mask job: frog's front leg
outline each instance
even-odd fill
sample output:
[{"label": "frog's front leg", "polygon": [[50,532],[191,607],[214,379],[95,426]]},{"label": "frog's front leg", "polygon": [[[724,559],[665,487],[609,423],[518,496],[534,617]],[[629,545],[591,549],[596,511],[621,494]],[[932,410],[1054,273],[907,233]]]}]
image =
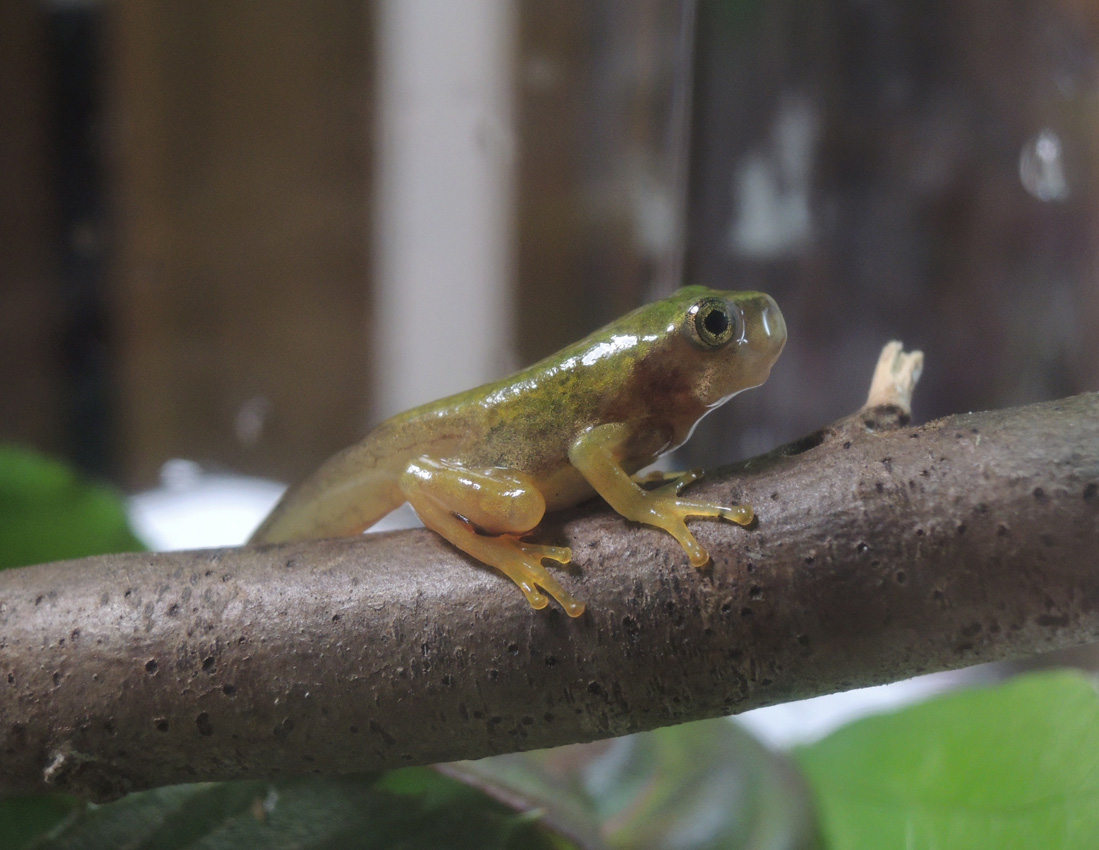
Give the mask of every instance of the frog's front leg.
[{"label": "frog's front leg", "polygon": [[457,462],[423,456],[409,463],[400,480],[401,490],[426,526],[441,535],[464,552],[501,571],[519,586],[532,607],[542,609],[549,603],[540,588],[557,600],[571,617],[578,617],[584,610],[584,604],[572,597],[542,565],[544,557],[564,564],[571,560],[571,549],[523,542],[520,538],[540,523],[545,510],[545,500],[530,477],[506,468],[470,469]]},{"label": "frog's front leg", "polygon": [[702,567],[709,561],[709,555],[688,529],[684,520],[690,516],[718,517],[744,525],[751,524],[754,514],[750,505],[725,506],[679,498],[680,489],[702,476],[701,470],[693,470],[668,483],[650,490],[643,489],[623,468],[621,462],[631,433],[625,424],[609,423],[585,431],[570,446],[569,459],[598,493],[620,514],[629,519],[662,528],[674,536],[687,553],[693,566]]}]

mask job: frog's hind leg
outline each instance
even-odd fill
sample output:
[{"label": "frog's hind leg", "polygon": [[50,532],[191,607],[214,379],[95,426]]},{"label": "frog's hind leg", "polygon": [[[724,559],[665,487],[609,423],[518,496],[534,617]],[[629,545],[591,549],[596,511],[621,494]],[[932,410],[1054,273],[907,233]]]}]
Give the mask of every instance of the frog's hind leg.
[{"label": "frog's hind leg", "polygon": [[409,464],[400,480],[400,488],[425,525],[471,556],[501,571],[519,587],[533,608],[545,608],[549,601],[542,591],[556,599],[570,616],[575,617],[584,612],[584,604],[572,597],[542,565],[543,558],[567,564],[571,558],[571,549],[523,542],[520,538],[538,524],[545,512],[545,501],[532,479],[521,473],[498,468],[470,470],[456,463],[423,457]]}]

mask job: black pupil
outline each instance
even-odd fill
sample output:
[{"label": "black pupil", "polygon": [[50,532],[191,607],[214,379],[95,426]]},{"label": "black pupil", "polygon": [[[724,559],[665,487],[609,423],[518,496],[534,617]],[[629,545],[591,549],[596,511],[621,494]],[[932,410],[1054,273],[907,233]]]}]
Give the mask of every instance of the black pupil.
[{"label": "black pupil", "polygon": [[725,333],[729,326],[729,320],[725,311],[716,308],[709,311],[705,316],[703,320],[703,325],[707,332],[716,338],[720,337]]}]

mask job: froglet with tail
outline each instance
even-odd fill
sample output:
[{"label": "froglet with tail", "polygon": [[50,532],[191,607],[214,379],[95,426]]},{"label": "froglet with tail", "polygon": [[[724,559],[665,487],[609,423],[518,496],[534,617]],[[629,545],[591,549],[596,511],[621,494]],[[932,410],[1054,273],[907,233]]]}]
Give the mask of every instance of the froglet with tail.
[{"label": "froglet with tail", "polygon": [[552,356],[512,376],[402,413],[380,424],[359,443],[335,455],[301,483],[289,490],[251,538],[254,544],[358,534],[407,500],[426,526],[478,560],[499,570],[518,585],[533,608],[545,608],[550,594],[571,617],[585,610],[542,565],[544,559],[568,564],[570,549],[522,541],[548,511],[560,510],[599,494],[623,517],[667,530],[682,545],[693,565],[704,566],[710,558],[684,523],[689,516],[717,517],[747,526],[754,517],[750,505],[725,506],[682,498],[679,491],[702,474],[694,469],[650,490],[642,487],[634,474],[687,440],[700,418],[735,395],[765,381],[786,340],[785,322],[775,302],[766,293],[721,291],[693,285],[632,312]]}]

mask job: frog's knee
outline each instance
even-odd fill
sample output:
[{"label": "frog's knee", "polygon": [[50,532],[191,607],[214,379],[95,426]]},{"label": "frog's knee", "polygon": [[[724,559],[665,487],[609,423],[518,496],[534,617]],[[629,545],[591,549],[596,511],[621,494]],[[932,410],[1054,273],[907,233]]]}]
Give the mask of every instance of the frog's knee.
[{"label": "frog's knee", "polygon": [[480,496],[476,517],[468,517],[487,533],[498,534],[510,533],[520,534],[531,530],[540,522],[545,512],[545,501],[540,491],[532,486],[522,486],[518,484],[512,486],[498,486],[485,490]]}]

